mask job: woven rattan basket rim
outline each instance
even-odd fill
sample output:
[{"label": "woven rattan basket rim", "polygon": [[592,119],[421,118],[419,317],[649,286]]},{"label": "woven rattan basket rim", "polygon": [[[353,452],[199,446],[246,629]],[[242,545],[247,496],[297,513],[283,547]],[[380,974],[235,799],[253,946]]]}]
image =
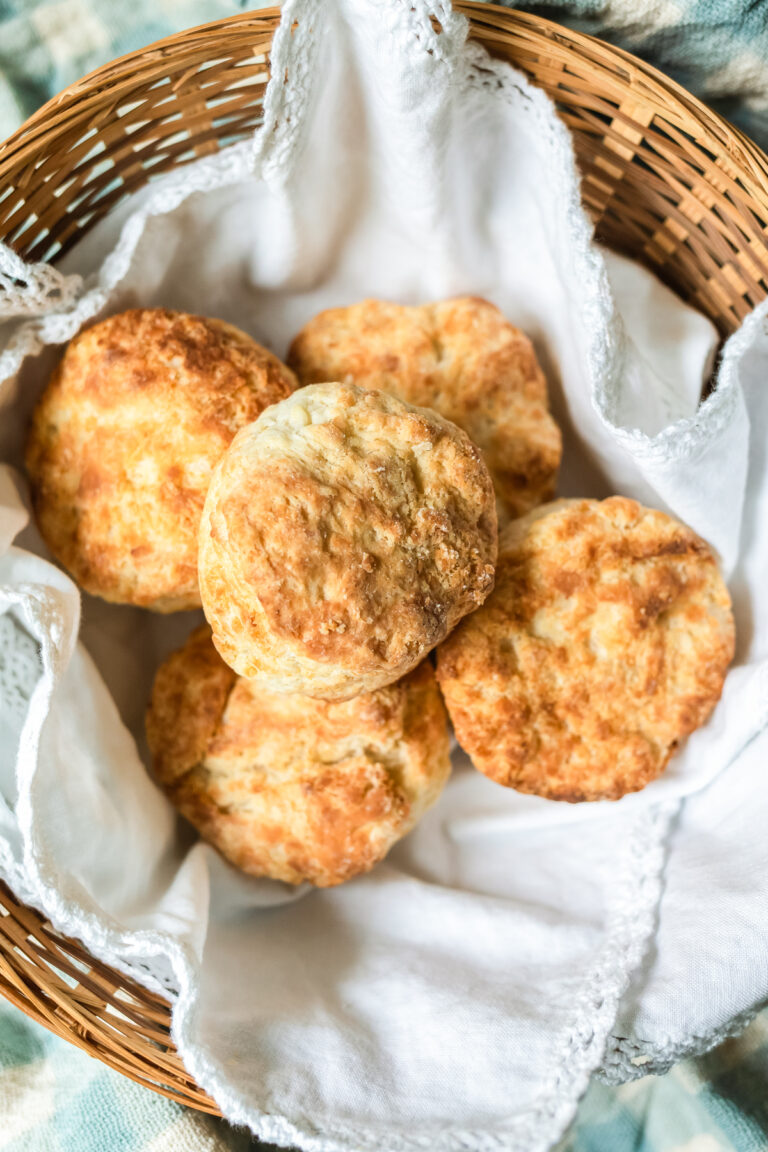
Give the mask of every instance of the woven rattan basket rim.
[{"label": "woven rattan basket rim", "polygon": [[[752,142],[679,86],[626,52],[532,15],[463,0],[454,6],[471,19],[471,33],[496,55],[508,58],[551,94],[572,131],[583,176],[583,198],[596,222],[599,238],[647,263],[728,333],[768,292],[768,157]],[[157,82],[174,75],[171,93],[162,88],[162,100],[201,110],[199,136],[190,138],[191,155],[168,151],[165,169],[216,149],[219,137],[213,111],[206,119],[203,62],[230,51],[234,63],[246,62],[254,73],[253,90],[264,88],[251,61],[267,49],[281,14],[274,7],[202,25],[110,62],[53,97],[0,146],[0,235],[27,258],[44,244],[48,222],[28,205],[40,205],[40,171],[52,178],[77,150],[78,193],[91,177],[87,153],[71,125],[87,120],[98,134],[115,127],[122,103],[135,96],[151,129],[160,118]],[[60,936],[39,913],[25,906],[0,884],[0,992],[38,1022],[129,1077],[170,1098],[217,1115],[218,1108],[185,1071],[170,1035],[170,1008],[164,1000],[90,956],[80,944]],[[51,234],[63,250],[86,231],[99,214],[149,178],[138,161],[124,160],[119,137],[116,154],[125,167],[115,172],[124,183],[80,219],[60,195]],[[257,98],[252,109],[244,100],[238,131],[244,136],[258,120]],[[233,74],[224,65],[222,91]]]},{"label": "woven rattan basket rim", "polygon": [[[472,35],[526,71],[554,97],[574,134],[577,154],[584,174],[583,201],[596,220],[599,238],[650,265],[679,292],[712,318],[724,335],[731,331],[766,293],[768,262],[765,253],[768,160],[757,146],[678,85],[628,53],[535,16],[460,0],[455,6],[470,17]],[[174,78],[172,90],[183,89],[203,61],[215,60],[214,46],[226,52],[266,50],[280,13],[275,8],[196,27],[103,66],[52,99],[0,147],[0,234],[28,259],[51,258],[82,236],[99,215],[147,180],[145,168],[158,157],[122,158],[123,171],[115,164],[119,187],[96,203],[96,212],[79,210],[50,227],[50,250],[46,250],[46,236],[51,205],[70,211],[59,187],[45,204],[27,188],[37,177],[36,159],[66,136],[77,116],[101,131],[126,93],[138,93],[151,121],[160,101],[146,90],[147,79]],[[649,222],[647,204],[639,221],[634,200],[627,197],[626,171],[643,162],[648,170],[665,167],[658,184]],[[197,134],[192,155],[180,156],[181,148],[170,149],[154,172],[217,149],[217,131],[210,112],[206,133]],[[4,227],[13,210],[23,213],[26,196],[37,226]],[[15,184],[21,201],[2,202],[2,188]],[[678,166],[684,178],[670,200],[666,193]],[[186,100],[185,111],[193,104],[197,115],[207,98],[200,85],[196,103]],[[240,136],[257,125],[255,118],[239,126]],[[734,247],[727,230],[742,230]],[[714,189],[716,204],[705,202]],[[68,167],[66,147],[59,154]]]},{"label": "woven rattan basket rim", "polygon": [[[500,21],[507,21],[549,41],[568,46],[592,47],[596,59],[607,57],[614,65],[623,62],[629,75],[643,76],[655,87],[674,97],[703,125],[727,143],[728,137],[756,161],[756,174],[760,173],[762,187],[768,193],[768,156],[736,126],[728,122],[683,86],[628,51],[540,16],[473,0],[454,0],[453,9],[466,15],[474,26],[472,33],[478,39],[478,31],[485,26],[490,31],[498,30]],[[53,96],[28,117],[20,127],[0,144],[0,153],[24,139],[31,129],[43,124],[49,129],[56,125],[61,112],[87,95],[99,92],[123,78],[135,79],[137,59],[143,64],[162,61],[173,46],[203,39],[209,43],[215,34],[235,27],[272,35],[280,16],[279,5],[196,25],[137,50],[121,55],[91,71]],[[493,39],[484,37],[484,42],[492,49]]]},{"label": "woven rattan basket rim", "polygon": [[[505,21],[548,41],[582,50],[590,46],[596,61],[609,59],[614,66],[623,62],[628,77],[643,77],[649,82],[650,90],[658,89],[666,98],[673,97],[694,121],[705,127],[739,166],[747,165],[761,193],[768,198],[768,156],[737,127],[725,120],[680,84],[629,52],[585,33],[576,31],[542,17],[473,0],[453,0],[453,8],[468,17],[472,24],[471,35],[482,40],[493,53],[494,35]],[[203,39],[208,45],[217,32],[237,28],[271,37],[280,18],[280,8],[276,6],[195,26],[151,44],[144,49],[124,54],[93,70],[49,99],[0,145],[0,165],[5,151],[21,146],[31,131],[43,125],[48,132],[56,128],[69,107],[124,80],[135,83],[137,60],[146,66],[164,60],[175,46]],[[660,106],[669,112],[669,104],[660,102]]]}]

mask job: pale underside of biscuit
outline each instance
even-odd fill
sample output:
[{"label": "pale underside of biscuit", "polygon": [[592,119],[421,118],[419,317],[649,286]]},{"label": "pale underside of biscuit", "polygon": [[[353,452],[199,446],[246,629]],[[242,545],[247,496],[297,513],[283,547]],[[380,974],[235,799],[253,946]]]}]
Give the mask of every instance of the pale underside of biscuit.
[{"label": "pale underside of biscuit", "polygon": [[309,322],[293,341],[287,360],[303,385],[332,379],[389,392],[414,405],[433,408],[463,429],[482,450],[497,492],[500,520],[523,515],[553,495],[561,454],[561,434],[549,411],[546,381],[529,338],[506,320],[500,311],[487,301],[471,296],[420,306],[406,306],[374,300],[325,311]]},{"label": "pale underside of biscuit", "polygon": [[296,385],[295,377],[279,360],[240,331],[223,322],[159,309],[144,309],[122,313],[95,324],[73,339],[35,408],[26,457],[37,523],[50,550],[85,590],[114,602],[135,604],[164,612],[200,606],[197,578],[197,533],[211,472],[239,428],[257,418],[266,405],[286,397]]},{"label": "pale underside of biscuit", "polygon": [[645,509],[630,499],[616,497],[603,501],[557,501],[508,526],[501,537],[495,591],[480,610],[463,622],[438,650],[438,678],[459,741],[480,771],[499,783],[526,792],[566,801],[613,799],[642,788],[661,773],[682,741],[708,718],[719,698],[734,648],[734,628],[729,596],[710,547],[686,526],[663,513]]},{"label": "pale underside of biscuit", "polygon": [[248,873],[296,884],[306,881],[321,887],[339,884],[372,868],[436,800],[450,772],[449,744],[445,712],[429,662],[425,662],[397,684],[345,703],[328,703],[302,697],[271,694],[236,676],[217,655],[206,626],[194,632],[184,649],[174,654],[158,671],[146,725],[156,778],[177,808],[228,861]]},{"label": "pale underside of biscuit", "polygon": [[221,656],[239,673],[273,691],[295,692],[327,699],[345,699],[395,681],[418,663],[464,615],[482,603],[492,587],[497,538],[493,488],[480,453],[465,434],[435,413],[411,407],[391,396],[336,383],[303,388],[239,434],[214,473],[201,523],[199,569],[203,606]]}]

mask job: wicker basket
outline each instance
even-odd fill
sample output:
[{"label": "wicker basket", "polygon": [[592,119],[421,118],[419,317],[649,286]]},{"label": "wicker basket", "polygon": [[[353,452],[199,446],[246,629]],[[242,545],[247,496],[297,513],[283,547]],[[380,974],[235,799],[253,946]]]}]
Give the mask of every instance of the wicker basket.
[{"label": "wicker basket", "polygon": [[[684,91],[628,54],[538,18],[484,5],[461,2],[455,6],[470,18],[472,37],[525,72],[551,95],[573,134],[583,177],[583,197],[603,242],[644,262],[676,291],[711,318],[725,337],[768,292],[768,158],[752,143]],[[250,135],[260,122],[271,38],[280,18],[277,8],[187,31],[99,69],[49,102],[0,147],[0,236],[28,260],[54,259],[72,245],[110,208],[160,173]],[[63,938],[0,884],[0,991],[31,1017],[133,1079],[172,1099],[217,1115],[217,1107],[184,1070],[170,1037],[168,1003],[90,957],[78,943]]]}]

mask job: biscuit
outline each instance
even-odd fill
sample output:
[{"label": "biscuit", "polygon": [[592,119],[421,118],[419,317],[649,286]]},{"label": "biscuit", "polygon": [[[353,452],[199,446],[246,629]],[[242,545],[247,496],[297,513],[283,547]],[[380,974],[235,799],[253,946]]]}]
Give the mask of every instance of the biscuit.
[{"label": "biscuit", "polygon": [[256,419],[266,406],[287,396],[297,384],[294,376],[277,358],[240,331],[223,322],[161,309],[143,309],[110,316],[72,339],[35,409],[25,456],[38,526],[52,553],[86,591],[110,601],[138,605],[164,612],[200,606],[197,578],[197,536],[200,517],[212,469],[240,427]]},{"label": "biscuit", "polygon": [[436,800],[450,773],[449,742],[446,717],[429,660],[395,684],[347,702],[328,703],[304,697],[270,693],[233,673],[215,652],[208,627],[202,627],[158,671],[146,722],[155,776],[176,807],[225,858],[245,872],[296,884],[306,881],[321,887],[336,885],[372,868]]},{"label": "biscuit", "polygon": [[467,297],[412,308],[374,300],[322,312],[307,324],[294,340],[287,359],[303,384],[335,379],[391,393],[410,403],[434,409],[463,429],[483,452],[498,496],[500,521],[523,515],[553,495],[561,454],[561,434],[548,409],[546,381],[529,338],[507,321],[496,307],[483,299]]},{"label": "biscuit", "polygon": [[459,742],[481,772],[502,785],[558,800],[575,801],[619,798],[658,777],[681,742],[708,718],[718,700],[734,649],[734,627],[729,595],[710,547],[683,523],[628,499],[615,497],[603,501],[581,500],[554,502],[509,525],[501,536],[495,591],[482,608],[463,623],[438,650],[438,678]]},{"label": "biscuit", "polygon": [[465,615],[482,603],[492,588],[497,544],[496,512],[491,481],[479,450],[461,430],[433,412],[412,407],[389,395],[331,382],[302,388],[239,433],[214,472],[201,523],[199,573],[203,607],[221,656],[238,674],[260,682],[265,689],[329,699],[345,699],[395,681],[416,665]]}]

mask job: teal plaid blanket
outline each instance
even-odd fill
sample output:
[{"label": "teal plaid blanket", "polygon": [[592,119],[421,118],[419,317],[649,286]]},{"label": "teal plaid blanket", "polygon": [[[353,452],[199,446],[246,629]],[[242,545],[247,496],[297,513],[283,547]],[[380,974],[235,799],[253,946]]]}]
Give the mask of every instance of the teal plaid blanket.
[{"label": "teal plaid blanket", "polygon": [[[256,1146],[245,1133],[171,1103],[130,1082],[29,1021],[0,1000],[0,1152],[242,1152]],[[576,1121],[557,1152],[765,1152],[768,1147],[768,1014],[763,1015],[740,1037],[700,1060],[684,1062],[663,1078],[648,1077],[615,1090],[593,1083],[582,1103]],[[670,74],[768,149],[768,0],[553,0],[541,4],[517,3],[628,49]],[[235,0],[0,0],[0,140],[53,94],[102,63],[183,28],[267,5]]]}]

